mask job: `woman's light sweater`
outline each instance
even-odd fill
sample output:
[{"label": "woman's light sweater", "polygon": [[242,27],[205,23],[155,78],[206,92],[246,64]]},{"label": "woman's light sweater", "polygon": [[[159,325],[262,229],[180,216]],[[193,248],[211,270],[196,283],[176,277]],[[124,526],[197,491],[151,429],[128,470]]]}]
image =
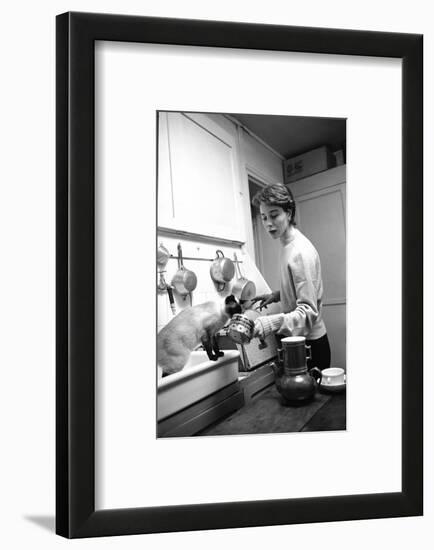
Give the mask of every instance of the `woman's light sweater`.
[{"label": "woman's light sweater", "polygon": [[282,335],[303,336],[310,340],[318,339],[326,333],[326,328],[322,316],[322,309],[323,287],[320,261],[318,253],[313,245],[297,228],[293,227],[291,239],[281,250],[280,298],[283,314],[283,319],[278,333]]}]

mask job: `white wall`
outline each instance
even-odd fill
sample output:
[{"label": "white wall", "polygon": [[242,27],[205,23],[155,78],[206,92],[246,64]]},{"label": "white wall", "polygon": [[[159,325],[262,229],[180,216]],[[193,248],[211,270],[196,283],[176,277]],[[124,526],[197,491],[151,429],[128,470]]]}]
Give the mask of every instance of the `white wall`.
[{"label": "white wall", "polygon": [[[244,21],[267,23],[425,33],[426,195],[426,281],[433,281],[433,248],[434,221],[430,213],[433,202],[434,163],[430,153],[434,146],[433,106],[434,86],[434,25],[429,2],[417,0],[411,3],[367,0],[361,4],[332,0],[327,3],[311,0],[300,3],[289,3],[285,0],[251,1],[247,11],[245,2],[224,1],[204,3],[196,0],[148,2],[119,0],[55,1],[24,2],[18,0],[4,4],[0,24],[2,77],[0,112],[2,144],[0,218],[0,229],[2,268],[0,272],[1,336],[1,374],[0,410],[1,434],[0,502],[1,544],[6,549],[80,547],[143,548],[214,548],[243,546],[257,549],[285,544],[292,547],[335,549],[356,549],[387,547],[397,549],[412,547],[431,548],[434,540],[433,433],[433,401],[431,396],[434,379],[430,355],[426,362],[426,440],[425,517],[219,531],[126,537],[100,540],[93,539],[71,543],[53,535],[52,529],[54,508],[54,273],[54,15],[69,10]],[[434,329],[430,311],[433,305],[433,285],[427,285],[425,295],[427,315],[425,333],[429,337]],[[279,83],[270,81],[270,90]]]}]

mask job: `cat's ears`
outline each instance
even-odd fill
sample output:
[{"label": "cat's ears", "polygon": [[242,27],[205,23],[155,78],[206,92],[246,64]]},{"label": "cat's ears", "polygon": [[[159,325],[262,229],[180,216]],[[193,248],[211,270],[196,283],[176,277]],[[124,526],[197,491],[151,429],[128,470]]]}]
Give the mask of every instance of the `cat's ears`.
[{"label": "cat's ears", "polygon": [[230,295],[225,298],[225,304],[238,303],[238,302],[234,296],[235,295]]}]

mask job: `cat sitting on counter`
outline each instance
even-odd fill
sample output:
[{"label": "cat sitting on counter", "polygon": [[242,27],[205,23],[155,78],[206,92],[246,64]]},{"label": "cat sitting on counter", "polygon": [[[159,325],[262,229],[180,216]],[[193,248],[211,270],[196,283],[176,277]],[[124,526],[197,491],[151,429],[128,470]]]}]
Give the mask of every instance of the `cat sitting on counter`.
[{"label": "cat sitting on counter", "polygon": [[241,306],[234,296],[230,294],[221,303],[210,301],[193,306],[188,306],[159,331],[157,338],[157,362],[162,371],[163,376],[177,372],[183,369],[189,358],[192,351],[198,346],[202,344],[210,360],[216,361],[220,357],[224,355],[219,349],[216,334],[234,314],[243,312]]}]

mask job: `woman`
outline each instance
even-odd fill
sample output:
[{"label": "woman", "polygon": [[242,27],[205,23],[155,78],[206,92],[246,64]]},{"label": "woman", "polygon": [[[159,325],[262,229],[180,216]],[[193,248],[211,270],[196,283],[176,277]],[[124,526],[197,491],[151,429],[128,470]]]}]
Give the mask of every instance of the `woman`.
[{"label": "woman", "polygon": [[323,287],[319,255],[312,243],[296,228],[295,215],[296,206],[291,192],[283,184],[277,183],[262,189],[254,198],[253,203],[259,207],[262,220],[265,229],[274,240],[279,239],[281,244],[280,259],[280,289],[269,294],[255,297],[254,302],[260,301],[259,310],[274,302],[281,302],[282,313],[258,317],[255,322],[254,336],[264,338],[273,333],[281,337],[290,336],[305,336],[306,345],[310,346],[312,358],[309,367],[316,366],[322,370],[330,366],[330,348],[322,312]]}]

